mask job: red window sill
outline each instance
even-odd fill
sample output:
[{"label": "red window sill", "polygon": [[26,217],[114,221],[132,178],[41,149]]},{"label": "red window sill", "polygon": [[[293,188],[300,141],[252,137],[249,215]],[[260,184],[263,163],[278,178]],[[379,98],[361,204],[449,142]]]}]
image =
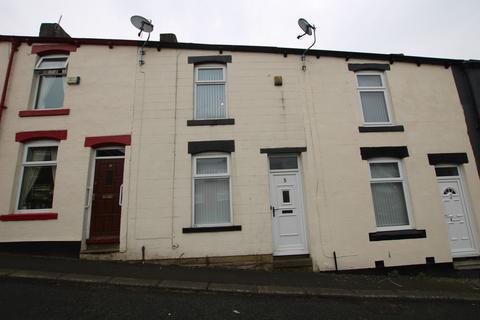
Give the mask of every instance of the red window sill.
[{"label": "red window sill", "polygon": [[26,117],[47,116],[56,116],[67,115],[70,113],[70,109],[64,109],[54,109],[48,110],[50,109],[30,110],[25,110],[19,111],[19,116],[22,117]]},{"label": "red window sill", "polygon": [[47,213],[38,213],[10,214],[0,215],[0,221],[25,221],[44,220],[54,220],[58,219],[58,213],[55,213],[49,212]]}]

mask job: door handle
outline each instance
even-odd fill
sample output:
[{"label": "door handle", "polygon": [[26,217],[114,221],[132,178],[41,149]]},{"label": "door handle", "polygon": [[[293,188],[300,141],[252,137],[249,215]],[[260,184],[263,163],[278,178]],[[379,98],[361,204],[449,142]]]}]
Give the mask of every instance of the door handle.
[{"label": "door handle", "polygon": [[123,202],[123,183],[120,187],[119,194],[119,206],[122,206]]},{"label": "door handle", "polygon": [[276,208],[274,206],[270,206],[270,208],[272,211],[272,216],[275,217],[275,212]]}]

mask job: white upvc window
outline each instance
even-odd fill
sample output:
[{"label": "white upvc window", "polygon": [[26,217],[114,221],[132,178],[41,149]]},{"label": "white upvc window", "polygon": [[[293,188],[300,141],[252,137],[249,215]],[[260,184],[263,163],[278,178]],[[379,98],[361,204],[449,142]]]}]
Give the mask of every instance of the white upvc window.
[{"label": "white upvc window", "polygon": [[365,125],[375,126],[376,125],[391,125],[392,123],[391,109],[389,101],[389,97],[385,82],[385,75],[381,72],[356,72],[357,88],[359,95],[363,118]]},{"label": "white upvc window", "polygon": [[47,211],[52,209],[53,198],[57,159],[58,143],[55,141],[36,141],[25,145],[22,160],[22,165],[17,196],[16,209],[17,212],[42,211]]},{"label": "white upvc window", "polygon": [[61,55],[49,56],[41,57],[35,68],[35,73],[36,79],[35,86],[34,109],[58,109],[63,108],[64,100],[64,91],[66,80],[68,57]]},{"label": "white upvc window", "polygon": [[223,65],[202,65],[195,68],[195,119],[198,120],[219,119],[223,119],[227,118],[226,87],[226,67]]},{"label": "white upvc window", "polygon": [[401,161],[396,159],[381,158],[369,160],[370,178],[370,182],[376,221],[377,230],[382,231],[406,229],[413,228],[410,210],[408,191],[403,166]]},{"label": "white upvc window", "polygon": [[205,154],[193,157],[193,227],[206,226],[221,226],[232,225],[231,183],[230,176],[230,162],[229,155],[221,154]]}]

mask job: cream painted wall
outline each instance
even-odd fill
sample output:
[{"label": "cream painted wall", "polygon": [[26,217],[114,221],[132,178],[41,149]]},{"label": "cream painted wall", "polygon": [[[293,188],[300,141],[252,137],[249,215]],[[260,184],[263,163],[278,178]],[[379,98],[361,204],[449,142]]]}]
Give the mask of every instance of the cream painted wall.
[{"label": "cream painted wall", "polygon": [[[395,122],[405,126],[405,132],[379,133],[358,133],[362,120],[354,73],[348,70],[348,63],[365,62],[324,57],[307,57],[307,71],[301,71],[300,57],[261,53],[222,52],[232,56],[233,61],[227,65],[228,116],[235,119],[235,125],[187,127],[186,122],[193,119],[193,86],[194,66],[187,63],[188,56],[216,55],[211,51],[146,48],[145,66],[138,67],[135,47],[82,46],[70,56],[68,76],[81,76],[80,86],[67,86],[65,103],[71,110],[71,115],[62,117],[18,118],[18,111],[27,109],[35,59],[29,52],[30,47],[23,44],[18,53],[6,114],[0,125],[0,213],[12,211],[20,144],[14,142],[15,133],[24,130],[68,129],[68,139],[60,143],[54,203],[54,210],[60,213],[56,221],[0,222],[0,241],[80,240],[85,238],[85,202],[91,150],[83,146],[84,137],[132,133],[132,147],[127,148],[120,251],[114,259],[139,259],[144,245],[147,259],[258,254],[272,254],[272,239],[267,156],[258,152],[262,147],[308,147],[301,156],[309,250],[317,270],[334,269],[333,250],[337,254],[339,268],[346,269],[374,267],[375,260],[384,260],[387,266],[425,263],[425,257],[434,257],[437,262],[452,261],[434,169],[428,163],[427,154],[441,152],[467,152],[470,162],[463,166],[477,230],[480,222],[480,185],[467,135],[463,113],[450,69],[439,66],[394,63],[386,74]],[[410,156],[404,160],[415,228],[426,229],[427,239],[369,242],[368,234],[376,230],[369,182],[368,163],[360,158],[360,146],[408,146]],[[231,155],[231,175],[234,224],[243,226],[241,232],[184,234],[181,229],[192,225],[192,158],[187,151],[188,141],[235,140],[235,151]],[[272,78],[277,75],[283,76],[283,86],[275,87]],[[5,58],[0,58],[0,71],[4,70]]]}]

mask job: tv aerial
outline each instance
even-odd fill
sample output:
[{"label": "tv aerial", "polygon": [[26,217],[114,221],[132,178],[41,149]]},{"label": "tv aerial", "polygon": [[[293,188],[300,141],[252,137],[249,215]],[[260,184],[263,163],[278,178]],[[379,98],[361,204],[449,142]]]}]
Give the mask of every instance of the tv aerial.
[{"label": "tv aerial", "polygon": [[153,30],[154,27],[151,20],[149,20],[143,17],[138,15],[135,15],[130,18],[130,20],[133,26],[140,30],[138,34],[139,38],[141,36],[142,32],[144,32],[148,33],[148,35],[147,39],[142,46],[140,50],[139,64],[140,66],[144,64],[144,57],[145,53],[144,49],[145,45],[149,40],[150,36],[150,34]]},{"label": "tv aerial", "polygon": [[302,18],[298,19],[298,24],[304,33],[301,35],[297,36],[297,39],[299,39],[306,35],[314,35],[314,41],[302,54],[301,60],[303,61],[302,70],[305,71],[306,70],[305,59],[305,54],[313,47],[316,42],[316,29],[315,25],[311,25],[308,21]]}]

